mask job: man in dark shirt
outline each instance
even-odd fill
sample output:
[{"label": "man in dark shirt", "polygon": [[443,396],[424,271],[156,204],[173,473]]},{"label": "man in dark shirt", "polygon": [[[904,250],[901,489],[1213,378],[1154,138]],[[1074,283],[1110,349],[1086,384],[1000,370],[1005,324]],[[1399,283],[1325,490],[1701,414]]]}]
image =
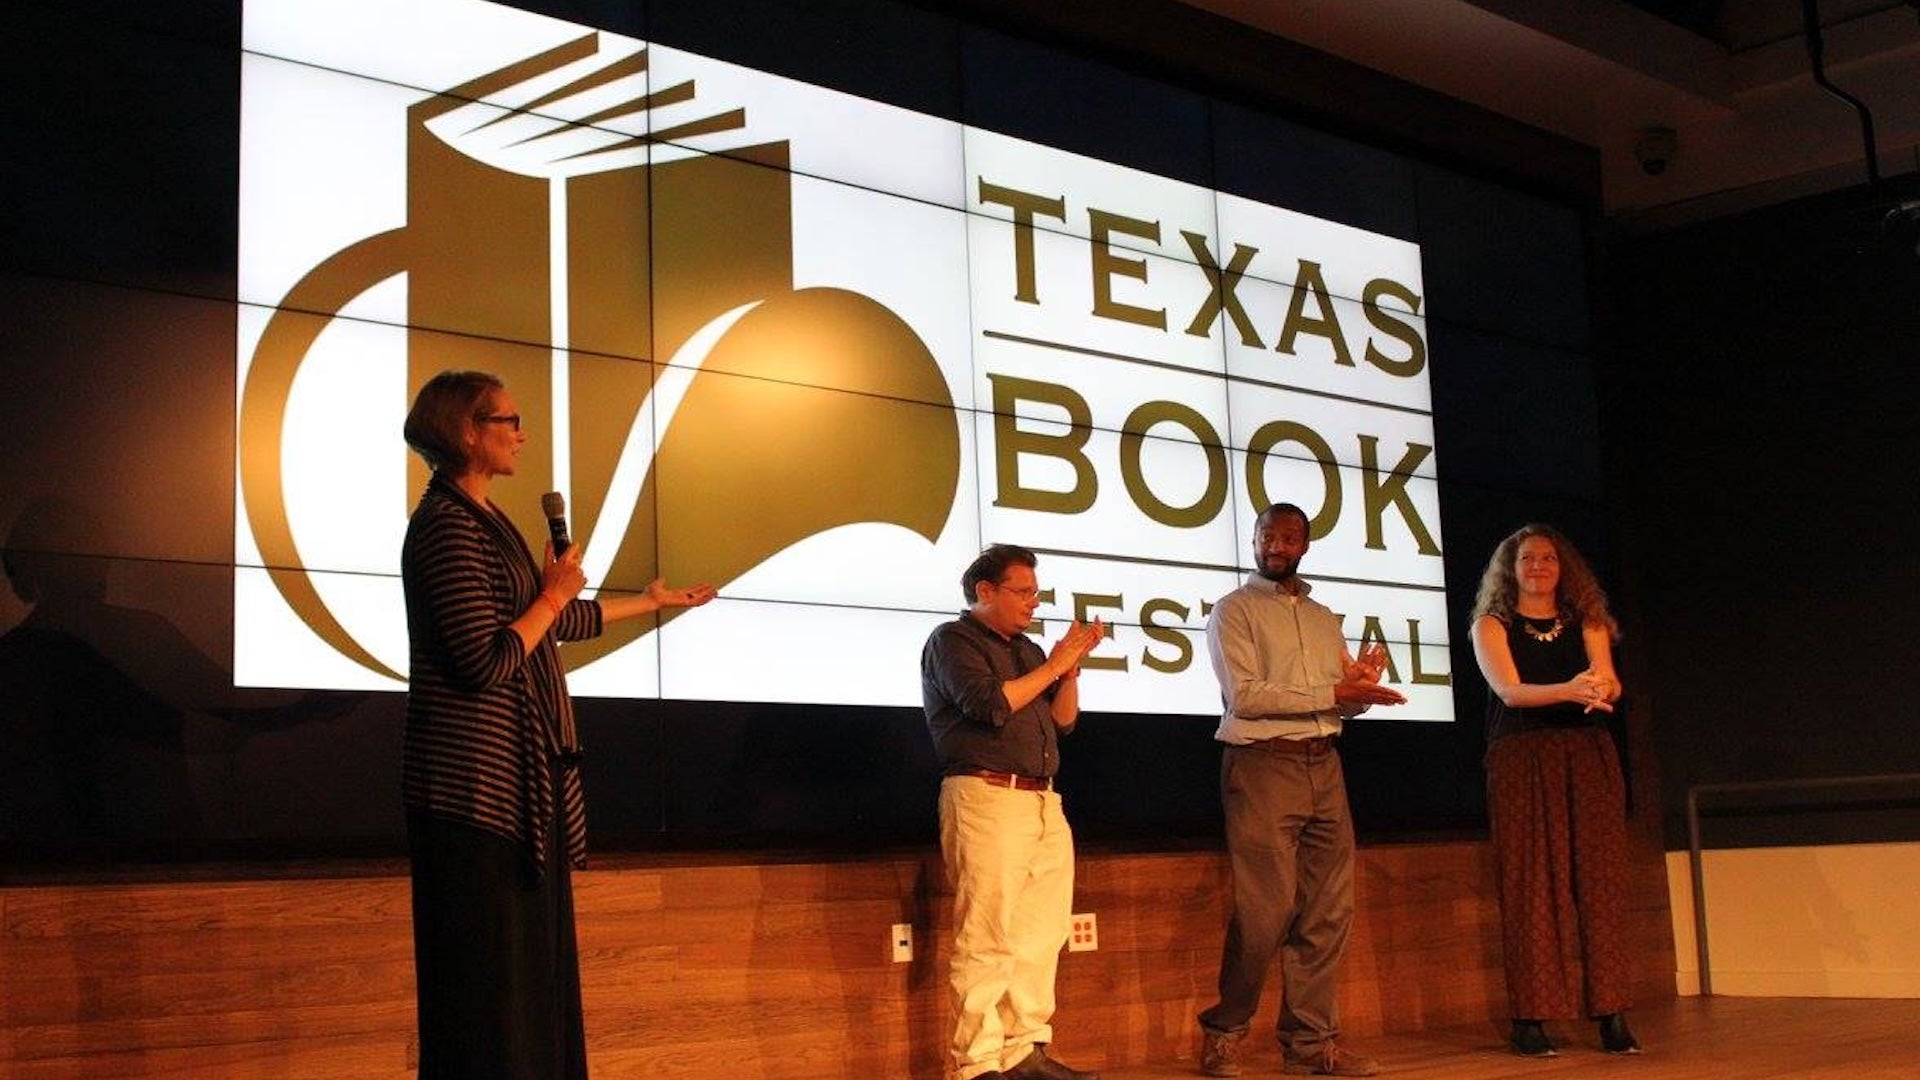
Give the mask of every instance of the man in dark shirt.
[{"label": "man in dark shirt", "polygon": [[1025,635],[1039,602],[1034,553],[1004,543],[986,548],[960,581],[971,608],[934,630],[922,652],[923,704],[943,773],[939,810],[943,856],[955,891],[951,990],[956,1018],[949,1073],[950,1080],[1098,1080],[1093,1074],[1073,1070],[1048,1057],[1056,964],[1070,931],[1073,873],[1072,837],[1052,782],[1058,766],[1058,737],[1077,723],[1079,662],[1106,633],[1101,623],[1073,624],[1048,654]]}]

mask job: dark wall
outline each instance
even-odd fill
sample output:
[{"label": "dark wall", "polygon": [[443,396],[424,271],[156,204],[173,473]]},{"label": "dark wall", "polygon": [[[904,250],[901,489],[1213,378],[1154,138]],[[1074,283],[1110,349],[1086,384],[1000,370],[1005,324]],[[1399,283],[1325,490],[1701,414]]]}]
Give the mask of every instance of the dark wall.
[{"label": "dark wall", "polygon": [[[1920,640],[1905,629],[1920,582],[1920,505],[1913,482],[1920,455],[1920,259],[1912,238],[1884,234],[1870,193],[1856,191],[1810,199],[1662,235],[1615,242],[1608,263],[1610,360],[1604,372],[1604,431],[1618,519],[1632,566],[1643,640],[1627,643],[1645,665],[1660,756],[1670,846],[1685,846],[1684,807],[1689,785],[1920,772],[1920,742],[1904,684],[1920,660]],[[1902,789],[1855,790],[1869,805],[1845,810],[1798,809],[1717,817],[1709,842],[1763,843],[1920,837],[1912,783]]]}]

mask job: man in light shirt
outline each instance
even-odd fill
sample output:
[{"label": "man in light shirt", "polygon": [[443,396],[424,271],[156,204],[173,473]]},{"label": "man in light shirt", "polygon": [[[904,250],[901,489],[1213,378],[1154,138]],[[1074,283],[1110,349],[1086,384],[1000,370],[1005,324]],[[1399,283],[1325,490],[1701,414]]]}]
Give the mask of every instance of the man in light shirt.
[{"label": "man in light shirt", "polygon": [[1232,905],[1219,976],[1219,1001],[1199,1015],[1204,1035],[1202,1071],[1221,1078],[1240,1075],[1239,1052],[1276,952],[1282,952],[1282,1001],[1277,1032],[1286,1073],[1363,1076],[1377,1072],[1375,1061],[1345,1052],[1339,1041],[1335,980],[1354,912],[1354,840],[1341,763],[1333,742],[1345,719],[1376,705],[1403,704],[1404,696],[1378,683],[1387,656],[1378,642],[1354,658],[1347,651],[1338,616],[1310,596],[1311,588],[1296,572],[1309,547],[1309,519],[1299,507],[1281,502],[1265,509],[1256,522],[1253,552],[1256,573],[1215,605],[1208,624],[1209,650],[1225,708],[1216,738],[1223,743],[1222,794],[1233,883]]}]

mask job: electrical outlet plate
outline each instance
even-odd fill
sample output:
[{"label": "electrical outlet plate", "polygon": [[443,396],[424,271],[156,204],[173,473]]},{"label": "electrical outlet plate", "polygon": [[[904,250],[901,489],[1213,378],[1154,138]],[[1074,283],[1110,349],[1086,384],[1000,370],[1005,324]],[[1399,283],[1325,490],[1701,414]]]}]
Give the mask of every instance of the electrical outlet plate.
[{"label": "electrical outlet plate", "polygon": [[894,963],[910,962],[913,958],[912,928],[910,924],[892,924],[889,938],[892,960]]},{"label": "electrical outlet plate", "polygon": [[1092,951],[1098,949],[1098,937],[1096,915],[1090,912],[1072,914],[1071,919],[1071,929],[1068,945],[1068,951]]}]

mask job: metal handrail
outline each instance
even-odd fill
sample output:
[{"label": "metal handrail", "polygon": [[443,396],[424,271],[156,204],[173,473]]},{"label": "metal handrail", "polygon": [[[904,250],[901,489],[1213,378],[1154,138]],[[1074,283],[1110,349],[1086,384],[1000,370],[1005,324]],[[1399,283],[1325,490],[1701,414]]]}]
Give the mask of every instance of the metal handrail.
[{"label": "metal handrail", "polygon": [[[1697,963],[1701,996],[1712,996],[1711,970],[1709,961],[1702,847],[1700,838],[1699,803],[1701,795],[1753,794],[1867,787],[1920,782],[1920,773],[1889,774],[1766,781],[1701,784],[1689,787],[1687,798],[1687,817]],[[1825,805],[1848,800],[1829,800]]]}]

